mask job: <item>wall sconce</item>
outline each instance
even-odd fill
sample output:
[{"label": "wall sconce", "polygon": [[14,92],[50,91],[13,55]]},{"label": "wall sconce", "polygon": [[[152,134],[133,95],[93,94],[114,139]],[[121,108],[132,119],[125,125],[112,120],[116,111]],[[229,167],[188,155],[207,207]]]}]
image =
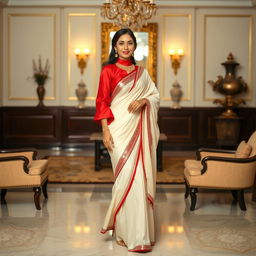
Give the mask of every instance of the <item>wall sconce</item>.
[{"label": "wall sconce", "polygon": [[[177,80],[175,78],[175,80],[170,91],[171,98],[173,103],[171,107],[171,108],[176,109],[177,109],[181,108],[180,103],[181,98],[183,94],[181,87]],[[184,50],[182,49],[170,49],[169,51],[170,59],[171,57],[172,66],[175,76],[177,75],[177,72],[180,67],[181,59],[184,54]]]},{"label": "wall sconce", "polygon": [[184,50],[182,49],[170,49],[169,52],[169,54],[171,58],[172,63],[172,67],[174,71],[174,74],[177,75],[177,72],[180,67],[180,65],[181,59],[184,54]]},{"label": "wall sconce", "polygon": [[75,52],[78,63],[78,66],[80,70],[80,73],[83,74],[84,72],[84,68],[85,68],[87,64],[87,60],[90,54],[90,50],[88,49],[84,49],[82,53],[82,50],[80,48],[76,48],[78,49],[75,49]]}]

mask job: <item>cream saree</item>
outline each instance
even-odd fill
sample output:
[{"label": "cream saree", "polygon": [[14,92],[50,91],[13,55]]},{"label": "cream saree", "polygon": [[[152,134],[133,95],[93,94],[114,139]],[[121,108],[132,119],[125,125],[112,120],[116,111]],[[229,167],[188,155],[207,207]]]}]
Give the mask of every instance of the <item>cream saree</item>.
[{"label": "cream saree", "polygon": [[[157,114],[159,106],[159,94],[147,71],[140,66],[136,71],[129,74],[119,82],[112,93],[111,104],[111,109],[114,115],[115,119],[109,126],[110,131],[114,142],[114,148],[112,153],[110,153],[115,180],[112,191],[112,200],[108,209],[104,224],[101,232],[104,233],[108,230],[114,230],[117,241],[123,241],[130,251],[143,250],[150,249],[155,240],[154,233],[154,221],[153,210],[155,194],[156,178],[156,149],[159,137],[159,131],[157,123]],[[131,102],[143,98],[147,99],[147,103],[143,109],[139,112],[133,113],[128,113],[128,107]]]}]

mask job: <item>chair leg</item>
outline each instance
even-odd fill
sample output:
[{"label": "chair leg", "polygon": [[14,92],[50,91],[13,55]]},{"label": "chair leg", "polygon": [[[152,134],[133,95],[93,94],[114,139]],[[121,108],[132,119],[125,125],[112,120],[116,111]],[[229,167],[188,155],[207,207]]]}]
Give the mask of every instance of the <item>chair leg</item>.
[{"label": "chair leg", "polygon": [[238,195],[237,190],[231,190],[231,191],[234,201],[232,202],[237,203],[238,199],[238,197],[237,193]]},{"label": "chair leg", "polygon": [[1,211],[2,217],[9,217],[9,212],[7,204],[5,200],[5,198],[1,203]]},{"label": "chair leg", "polygon": [[34,202],[37,210],[41,210],[40,202],[41,188],[39,187],[34,187],[33,190],[35,192],[34,195]]},{"label": "chair leg", "polygon": [[246,211],[246,207],[244,199],[244,190],[238,190],[237,195],[238,193],[238,202],[241,210]]},{"label": "chair leg", "polygon": [[195,194],[199,191],[198,190],[197,188],[190,188],[191,205],[190,210],[193,211],[195,210],[196,203],[197,199],[197,195]]},{"label": "chair leg", "polygon": [[186,179],[185,182],[185,196],[184,194],[185,199],[188,198],[189,194],[189,184],[188,186]]},{"label": "chair leg", "polygon": [[5,201],[5,197],[7,192],[7,189],[1,189],[1,201]]},{"label": "chair leg", "polygon": [[46,200],[47,198],[48,200],[48,196],[47,189],[48,179],[47,178],[42,187],[43,194]]}]

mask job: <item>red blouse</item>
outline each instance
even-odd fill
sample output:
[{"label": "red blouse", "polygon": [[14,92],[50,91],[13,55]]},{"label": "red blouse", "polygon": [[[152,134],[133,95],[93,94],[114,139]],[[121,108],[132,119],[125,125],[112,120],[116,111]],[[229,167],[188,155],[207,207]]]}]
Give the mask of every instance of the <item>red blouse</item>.
[{"label": "red blouse", "polygon": [[[111,95],[119,81],[126,76],[127,76],[127,72],[124,70],[119,68],[114,64],[108,64],[103,68],[100,76],[98,92],[96,100],[96,115],[95,113],[94,120],[99,123],[101,119],[107,119],[107,123],[109,124],[114,120],[114,116],[110,108],[111,99]],[[117,62],[123,65],[128,66],[132,65],[132,62],[130,60],[126,60],[118,59],[118,61]],[[134,67],[137,69],[137,66]]]}]

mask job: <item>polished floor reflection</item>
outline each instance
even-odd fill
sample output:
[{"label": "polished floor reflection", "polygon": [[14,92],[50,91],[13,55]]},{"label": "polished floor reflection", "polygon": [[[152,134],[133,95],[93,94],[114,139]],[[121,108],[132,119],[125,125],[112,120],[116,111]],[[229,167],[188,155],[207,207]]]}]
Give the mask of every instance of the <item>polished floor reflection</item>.
[{"label": "polished floor reflection", "polygon": [[[32,200],[33,192],[21,191],[9,191],[6,196],[7,204],[1,204],[0,233],[0,255],[7,256],[83,256],[88,255],[95,256],[138,255],[138,253],[130,253],[123,247],[117,245],[110,234],[103,235],[99,233],[111,196],[111,185],[71,185],[49,184],[49,200],[44,203],[41,211],[36,210]],[[231,204],[232,198],[230,194],[211,191],[203,191],[198,193],[197,209],[193,212],[189,211],[189,200],[184,200],[184,190],[183,185],[157,185],[157,202],[155,207],[157,240],[153,251],[146,255],[163,256],[172,255],[176,256],[249,255],[256,255],[256,203],[251,201],[251,194],[249,190],[245,196],[247,207],[247,212],[240,211],[239,207]]]}]

